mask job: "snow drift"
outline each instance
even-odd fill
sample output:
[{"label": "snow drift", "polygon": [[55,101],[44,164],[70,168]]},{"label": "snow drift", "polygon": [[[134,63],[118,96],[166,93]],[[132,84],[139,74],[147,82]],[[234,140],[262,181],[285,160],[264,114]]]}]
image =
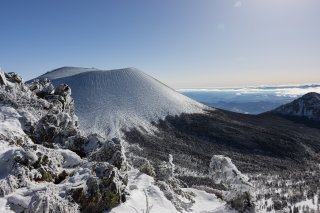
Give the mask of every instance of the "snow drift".
[{"label": "snow drift", "polygon": [[79,118],[80,125],[85,132],[94,132],[111,136],[116,136],[120,134],[122,129],[133,127],[142,127],[147,130],[150,126],[150,122],[156,122],[160,119],[164,118],[168,115],[178,115],[182,113],[200,113],[207,107],[184,96],[155,79],[136,69],[132,68],[106,71],[95,69],[68,67],[64,67],[47,73],[38,78],[48,78],[55,86],[66,82],[72,89],[72,95],[75,100],[76,112]]}]

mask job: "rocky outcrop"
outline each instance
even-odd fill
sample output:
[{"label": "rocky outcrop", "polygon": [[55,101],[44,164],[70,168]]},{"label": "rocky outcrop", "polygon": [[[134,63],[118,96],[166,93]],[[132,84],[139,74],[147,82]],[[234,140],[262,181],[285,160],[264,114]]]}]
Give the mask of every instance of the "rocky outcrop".
[{"label": "rocky outcrop", "polygon": [[55,88],[52,84],[49,79],[37,79],[33,81],[29,87],[38,97],[47,101],[51,104],[47,114],[41,118],[35,126],[34,131],[34,139],[37,143],[41,143],[47,145],[45,146],[50,146],[54,143],[63,144],[70,137],[80,134],[78,129],[77,122],[77,118],[74,113],[74,102],[71,96],[71,89],[67,84],[63,84]]},{"label": "rocky outcrop", "polygon": [[111,208],[126,200],[126,191],[127,177],[120,172],[126,164],[120,141],[116,139],[108,140],[96,134],[84,135],[80,132],[77,123],[77,118],[74,113],[74,102],[71,96],[71,88],[64,84],[54,87],[49,80],[45,79],[36,80],[28,86],[24,84],[21,78],[14,73],[0,73],[0,118],[2,122],[0,128],[0,197],[6,196],[9,207],[16,212],[102,212]]},{"label": "rocky outcrop", "polygon": [[105,141],[100,149],[98,149],[96,153],[91,154],[90,159],[94,161],[104,162],[108,162],[114,165],[119,169],[121,169],[123,166],[125,160],[125,156],[123,152],[121,142],[119,139],[115,138],[110,141]]},{"label": "rocky outcrop", "polygon": [[23,81],[22,77],[17,74],[13,72],[8,72],[10,73],[5,73],[5,76],[7,80],[8,81],[12,83],[19,84],[23,83]]},{"label": "rocky outcrop", "polygon": [[118,170],[110,164],[106,163],[95,163],[90,165],[92,173],[95,174],[91,176],[87,179],[85,187],[79,187],[72,190],[72,196],[75,201],[81,205],[81,212],[102,212],[106,209],[110,209],[116,206],[121,202],[125,202],[126,196],[125,187],[127,183],[127,177],[123,177],[119,175]]}]

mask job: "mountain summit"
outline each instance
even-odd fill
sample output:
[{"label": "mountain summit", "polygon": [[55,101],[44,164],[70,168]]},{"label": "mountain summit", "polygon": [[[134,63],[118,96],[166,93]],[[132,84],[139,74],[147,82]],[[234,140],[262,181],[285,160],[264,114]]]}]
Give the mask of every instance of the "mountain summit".
[{"label": "mountain summit", "polygon": [[309,119],[310,120],[320,121],[320,94],[313,92],[311,92],[297,99],[292,102],[279,107],[272,111],[271,112],[271,113],[276,114],[280,114],[280,115],[296,117]]},{"label": "mountain summit", "polygon": [[95,132],[112,136],[120,134],[121,129],[125,129],[129,127],[142,127],[145,129],[151,126],[151,122],[156,122],[160,119],[164,118],[168,115],[179,115],[182,113],[200,113],[207,107],[179,93],[162,83],[139,70],[134,68],[129,68],[113,70],[101,70],[93,68],[63,67],[47,73],[39,77],[51,80],[54,85],[67,84],[72,88],[72,96],[74,97],[76,106],[76,112],[79,117],[80,126],[87,132]]}]

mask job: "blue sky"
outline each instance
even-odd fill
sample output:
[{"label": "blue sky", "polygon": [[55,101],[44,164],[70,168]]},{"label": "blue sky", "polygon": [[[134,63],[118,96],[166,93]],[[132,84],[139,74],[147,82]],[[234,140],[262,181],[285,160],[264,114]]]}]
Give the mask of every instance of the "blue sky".
[{"label": "blue sky", "polygon": [[314,0],[149,0],[33,0],[0,0],[0,65],[2,69],[21,73],[26,80],[50,70],[63,66],[72,66],[95,67],[103,69],[111,69],[127,67],[136,67],[175,88],[261,85],[313,83],[320,82],[320,0]]}]

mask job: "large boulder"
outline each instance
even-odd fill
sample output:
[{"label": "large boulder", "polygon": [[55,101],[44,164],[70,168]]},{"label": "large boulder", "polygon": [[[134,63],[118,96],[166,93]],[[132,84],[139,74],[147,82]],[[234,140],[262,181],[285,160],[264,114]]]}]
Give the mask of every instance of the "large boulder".
[{"label": "large boulder", "polygon": [[122,146],[120,140],[116,138],[102,142],[102,147],[92,154],[91,153],[90,159],[93,161],[104,162],[108,162],[114,165],[119,169],[121,169],[125,160],[125,155],[124,155]]}]

